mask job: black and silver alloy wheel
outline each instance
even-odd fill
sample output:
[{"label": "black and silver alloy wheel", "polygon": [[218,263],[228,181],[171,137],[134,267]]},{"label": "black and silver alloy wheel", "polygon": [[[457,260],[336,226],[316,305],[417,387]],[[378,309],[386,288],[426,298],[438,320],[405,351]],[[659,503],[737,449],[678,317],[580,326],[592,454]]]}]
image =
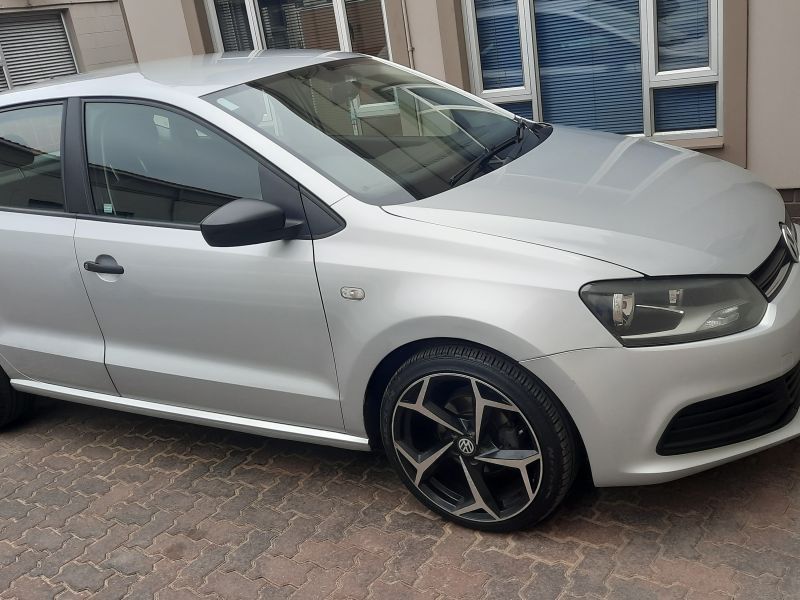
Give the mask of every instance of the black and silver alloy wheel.
[{"label": "black and silver alloy wheel", "polygon": [[407,388],[395,406],[392,431],[393,446],[407,474],[430,500],[453,515],[480,522],[503,520],[517,515],[533,501],[541,480],[542,465],[538,441],[532,427],[516,405],[487,383],[466,375],[454,373],[440,373],[422,378]]},{"label": "black and silver alloy wheel", "polygon": [[489,531],[505,531],[530,525],[547,516],[560,502],[574,478],[575,450],[571,432],[556,401],[528,374],[517,365],[481,350],[460,346],[444,346],[423,351],[408,360],[397,372],[387,388],[382,408],[382,433],[387,454],[405,483],[418,499],[438,513],[464,525]]}]

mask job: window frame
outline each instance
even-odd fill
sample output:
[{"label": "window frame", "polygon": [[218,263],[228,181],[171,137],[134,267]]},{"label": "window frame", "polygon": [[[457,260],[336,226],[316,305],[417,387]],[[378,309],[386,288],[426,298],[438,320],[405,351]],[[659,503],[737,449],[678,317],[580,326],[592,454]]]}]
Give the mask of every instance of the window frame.
[{"label": "window frame", "polygon": [[[658,71],[657,0],[640,0],[644,102],[645,112],[645,136],[660,140],[670,140],[720,137],[724,135],[724,105],[723,68],[723,0],[708,0],[709,9],[709,66],[667,71]],[[656,89],[687,87],[709,84],[716,85],[716,102],[717,124],[716,128],[663,132],[655,131],[655,111],[654,94]]]},{"label": "window frame", "polygon": [[68,114],[68,100],[64,97],[5,105],[0,108],[0,114],[21,110],[50,106],[62,106],[61,121],[60,158],[62,189],[64,203],[62,210],[17,208],[0,205],[0,212],[6,212],[60,217],[75,218],[76,214],[69,200],[69,192],[67,179],[69,172],[65,157],[66,139],[68,132],[67,128]]},{"label": "window frame", "polygon": [[[334,14],[340,48],[344,52],[353,52],[346,12],[346,0],[332,0]],[[258,15],[257,0],[244,0],[252,39],[254,47],[252,53],[267,49],[262,23]],[[215,52],[224,52],[220,29],[215,7],[214,0],[204,0],[207,15],[211,32],[212,42]],[[380,0],[383,19],[383,24],[389,58],[391,61],[393,54],[386,14],[386,0]]]},{"label": "window frame", "polygon": [[[209,121],[185,109],[169,103],[146,98],[128,97],[87,96],[77,99],[79,105],[72,118],[79,121],[79,138],[74,141],[79,147],[75,153],[80,157],[81,165],[80,183],[74,182],[73,190],[77,190],[80,184],[80,194],[85,197],[85,201],[77,215],[79,219],[118,223],[133,225],[196,231],[200,231],[200,224],[180,223],[165,221],[138,219],[131,219],[98,213],[93,194],[89,171],[88,152],[86,132],[86,104],[108,104],[113,103],[139,105],[162,109],[183,116],[222,138],[253,159],[261,167],[269,170],[272,174],[298,189],[298,198],[299,208],[304,212],[302,201],[303,194],[321,205],[299,182],[274,165],[262,155]],[[309,236],[301,235],[294,239],[310,239]],[[71,133],[75,133],[74,128]]]},{"label": "window frame", "polygon": [[540,115],[540,99],[534,91],[539,89],[535,29],[530,0],[517,0],[517,11],[520,30],[520,48],[524,82],[522,86],[492,89],[488,90],[484,89],[477,29],[477,16],[473,0],[463,0],[462,4],[464,13],[466,44],[468,52],[472,89],[474,93],[489,101],[500,103],[530,100],[534,106],[534,116]]},{"label": "window frame", "polygon": [[[644,137],[660,141],[717,138],[724,136],[723,18],[724,0],[707,0],[709,4],[709,66],[669,71],[658,71],[657,0],[639,0],[642,74],[644,132],[630,137]],[[462,6],[470,81],[473,93],[486,100],[500,104],[526,101],[532,104],[534,120],[543,121],[535,18],[536,0],[517,0],[520,38],[525,85],[520,87],[486,90],[483,86],[477,30],[477,21],[474,0],[462,0]],[[685,87],[713,84],[717,89],[717,123],[715,128],[662,132],[655,131],[654,94],[656,89]]]}]

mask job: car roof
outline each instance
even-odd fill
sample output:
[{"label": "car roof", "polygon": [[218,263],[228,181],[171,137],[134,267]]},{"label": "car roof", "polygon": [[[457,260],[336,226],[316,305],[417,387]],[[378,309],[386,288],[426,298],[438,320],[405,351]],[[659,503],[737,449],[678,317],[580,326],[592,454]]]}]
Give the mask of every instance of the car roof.
[{"label": "car roof", "polygon": [[0,94],[0,106],[58,98],[97,95],[142,97],[157,94],[158,90],[198,97],[253,80],[316,64],[337,60],[362,56],[358,54],[336,51],[298,49],[294,50],[265,50],[246,53],[240,52],[188,56],[152,61],[93,71],[83,74],[59,78],[17,88]]}]

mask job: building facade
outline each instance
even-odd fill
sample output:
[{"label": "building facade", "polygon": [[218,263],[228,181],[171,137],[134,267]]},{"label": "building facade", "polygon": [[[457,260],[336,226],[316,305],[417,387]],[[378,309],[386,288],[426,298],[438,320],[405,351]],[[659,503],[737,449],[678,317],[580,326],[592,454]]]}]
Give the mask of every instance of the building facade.
[{"label": "building facade", "polygon": [[23,0],[0,0],[0,88],[10,88],[37,80],[124,63],[194,53],[259,50],[266,48],[317,48],[349,50],[387,58],[448,81],[526,117],[637,136],[695,149],[752,169],[784,194],[793,216],[800,218],[800,161],[794,146],[800,127],[793,110],[800,87],[800,40],[793,30],[800,19],[800,3],[795,0]]}]

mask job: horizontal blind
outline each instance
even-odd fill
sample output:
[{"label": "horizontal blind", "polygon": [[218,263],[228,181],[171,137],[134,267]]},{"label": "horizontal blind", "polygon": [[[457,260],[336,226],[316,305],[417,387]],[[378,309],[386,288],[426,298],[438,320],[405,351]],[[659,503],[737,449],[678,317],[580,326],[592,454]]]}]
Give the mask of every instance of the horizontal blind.
[{"label": "horizontal blind", "polygon": [[526,119],[533,120],[533,109],[531,101],[523,101],[519,102],[503,103],[497,105],[504,109]]},{"label": "horizontal blind", "polygon": [[5,63],[7,76],[13,86],[19,86],[60,76],[74,74],[77,70],[62,19],[60,13],[35,12],[22,15],[5,16],[0,19],[0,45]]},{"label": "horizontal blind", "polygon": [[486,90],[524,86],[524,80],[519,18],[517,0],[474,0],[483,87]]},{"label": "horizontal blind", "polygon": [[665,71],[692,68],[705,67],[709,65],[709,0],[657,0],[658,33],[658,59],[659,71]]},{"label": "horizontal blind", "polygon": [[389,58],[384,22],[384,17],[381,0],[345,0],[345,6],[352,51],[381,57],[387,59]]},{"label": "horizontal blind", "polygon": [[657,132],[679,131],[697,129],[711,129],[717,127],[717,89],[715,84],[673,88],[664,88],[654,90],[655,127]]},{"label": "horizontal blind", "polygon": [[259,0],[258,7],[267,48],[289,49],[294,48],[312,48],[330,50],[339,50],[340,46],[336,21],[332,0]]},{"label": "horizontal blind", "polygon": [[224,51],[249,51],[254,49],[253,41],[246,7],[245,0],[215,0],[214,4]]},{"label": "horizontal blind", "polygon": [[612,2],[602,2],[595,0],[536,0],[534,4],[542,107],[544,119],[551,122],[627,134],[643,133],[643,105],[639,0],[616,0]]}]

